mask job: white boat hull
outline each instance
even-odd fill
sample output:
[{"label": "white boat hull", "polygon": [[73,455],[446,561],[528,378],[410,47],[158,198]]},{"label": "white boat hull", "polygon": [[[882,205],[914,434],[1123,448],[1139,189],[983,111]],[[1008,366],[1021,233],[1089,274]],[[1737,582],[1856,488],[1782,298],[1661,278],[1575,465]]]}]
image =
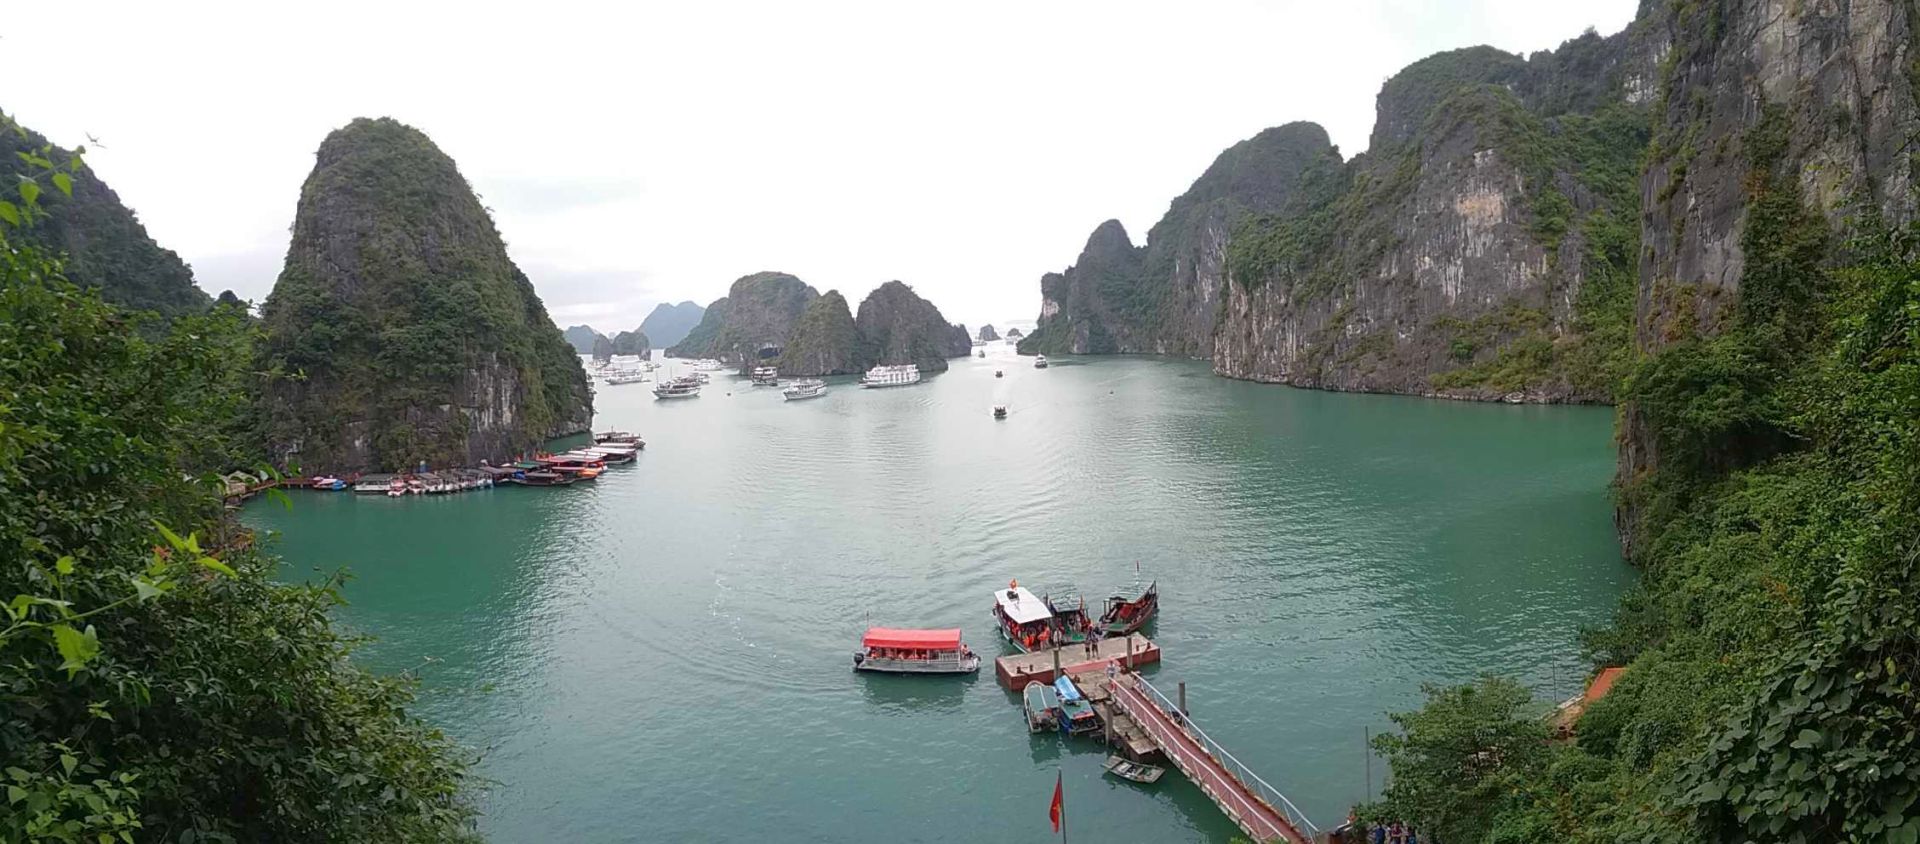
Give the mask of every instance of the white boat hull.
[{"label": "white boat hull", "polygon": [[856,652],[855,670],[888,673],[917,674],[960,674],[977,672],[982,662],[980,655],[953,656],[924,660],[871,657]]}]

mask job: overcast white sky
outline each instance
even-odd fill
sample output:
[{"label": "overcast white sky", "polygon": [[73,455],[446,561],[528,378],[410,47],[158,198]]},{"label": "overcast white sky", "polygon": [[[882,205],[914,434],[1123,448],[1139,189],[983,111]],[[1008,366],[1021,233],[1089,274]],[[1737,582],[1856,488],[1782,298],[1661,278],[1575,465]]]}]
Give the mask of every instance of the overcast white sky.
[{"label": "overcast white sky", "polygon": [[1520,53],[1553,47],[1591,25],[1608,34],[1629,22],[1637,0],[1532,0],[1237,2],[791,2],[567,3],[256,2],[231,4],[78,2],[11,18],[0,42],[10,81],[0,107],[64,146],[101,139],[87,159],[161,242],[189,261],[202,288],[264,300],[282,264],[299,190],[323,136],[357,116],[391,116],[425,130],[454,159],[494,213],[511,252],[561,325],[587,322],[606,332],[634,327],[658,301],[712,301],[739,275],[778,269],[857,301],[882,281],[899,278],[967,325],[1032,321],[1039,307],[1038,276],[1069,265],[1097,223],[1118,217],[1138,239],[1222,149],[1266,127],[1300,119],[1321,122],[1347,156],[1365,148],[1378,86],[1398,68],[1436,51],[1484,43]]}]

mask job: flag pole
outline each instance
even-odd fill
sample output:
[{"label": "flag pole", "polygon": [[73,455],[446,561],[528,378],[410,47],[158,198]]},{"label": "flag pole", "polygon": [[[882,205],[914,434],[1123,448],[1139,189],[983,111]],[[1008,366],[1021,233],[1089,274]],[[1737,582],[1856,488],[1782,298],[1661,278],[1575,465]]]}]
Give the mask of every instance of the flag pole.
[{"label": "flag pole", "polygon": [[1057,782],[1061,783],[1060,824],[1061,840],[1062,844],[1066,844],[1067,838],[1067,811],[1065,807],[1063,780],[1063,772],[1057,764]]}]

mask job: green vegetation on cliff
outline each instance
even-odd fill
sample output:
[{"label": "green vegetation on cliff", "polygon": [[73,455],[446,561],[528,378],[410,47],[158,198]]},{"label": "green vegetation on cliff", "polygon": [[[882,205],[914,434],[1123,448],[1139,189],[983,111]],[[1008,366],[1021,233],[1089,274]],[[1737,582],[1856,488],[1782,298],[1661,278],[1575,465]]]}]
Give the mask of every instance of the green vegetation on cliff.
[{"label": "green vegetation on cliff", "polygon": [[152,240],[132,210],[124,206],[115,192],[80,163],[81,155],[54,146],[0,112],[0,169],[9,174],[29,156],[65,166],[70,193],[53,189],[52,184],[35,185],[44,216],[31,227],[14,232],[17,246],[35,246],[48,255],[63,256],[64,276],[78,285],[98,289],[105,300],[133,310],[150,310],[167,317],[206,311],[211,299],[195,285],[190,270],[172,250],[162,248]]},{"label": "green vegetation on cliff", "polygon": [[277,385],[264,399],[269,439],[278,452],[294,454],[309,468],[331,471],[395,468],[425,461],[435,465],[472,464],[521,452],[548,438],[585,429],[591,402],[577,356],[548,317],[530,282],[510,260],[494,224],[452,162],[422,132],[385,118],[356,120],[326,138],[302,193],[285,268],[263,308],[269,365],[304,377]]},{"label": "green vegetation on cliff", "polygon": [[794,326],[779,359],[778,367],[782,375],[801,376],[819,376],[852,374],[862,372],[862,362],[869,356],[864,348],[847,301],[837,290],[830,290],[809,303]]},{"label": "green vegetation on cliff", "polygon": [[1367,811],[1412,819],[1447,842],[1593,841],[1915,841],[1920,834],[1920,552],[1920,263],[1914,260],[1920,233],[1884,225],[1869,209],[1850,220],[1851,241],[1838,249],[1824,219],[1801,195],[1785,107],[1770,106],[1737,143],[1748,171],[1740,298],[1717,332],[1681,337],[1632,363],[1620,391],[1660,457],[1658,465],[1620,481],[1634,559],[1644,572],[1609,628],[1585,634],[1594,664],[1627,666],[1613,690],[1580,718],[1575,741],[1512,754],[1486,752],[1521,738],[1535,748],[1540,724],[1496,688],[1435,690],[1425,710],[1395,717],[1405,732],[1377,743],[1394,768],[1384,802]]},{"label": "green vegetation on cliff", "polygon": [[[7,164],[0,199],[12,214],[0,213],[0,490],[0,499],[0,690],[0,841],[472,841],[474,810],[465,791],[470,758],[437,731],[410,716],[413,681],[368,675],[349,660],[360,639],[334,629],[328,613],[340,600],[335,584],[287,587],[271,580],[276,565],[223,508],[221,479],[203,470],[224,467],[247,448],[234,427],[245,415],[255,323],[236,307],[177,317],[163,329],[101,299],[101,291],[70,284],[57,259],[25,237],[11,219],[31,210]],[[53,190],[73,175],[29,162],[27,175]]]}]

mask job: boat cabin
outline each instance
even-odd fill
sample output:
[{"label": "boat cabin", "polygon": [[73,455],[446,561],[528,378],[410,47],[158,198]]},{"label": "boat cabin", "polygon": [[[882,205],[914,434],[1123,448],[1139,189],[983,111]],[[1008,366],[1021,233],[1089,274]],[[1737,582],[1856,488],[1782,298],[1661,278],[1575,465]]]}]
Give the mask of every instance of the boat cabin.
[{"label": "boat cabin", "polygon": [[1058,643],[1081,643],[1088,639],[1093,629],[1093,625],[1086,611],[1085,602],[1074,589],[1048,593],[1046,601]]},{"label": "boat cabin", "polygon": [[1045,649],[1054,645],[1053,615],[1046,602],[1014,581],[1006,588],[996,592],[993,614],[1002,635],[1017,648],[1029,652]]}]

